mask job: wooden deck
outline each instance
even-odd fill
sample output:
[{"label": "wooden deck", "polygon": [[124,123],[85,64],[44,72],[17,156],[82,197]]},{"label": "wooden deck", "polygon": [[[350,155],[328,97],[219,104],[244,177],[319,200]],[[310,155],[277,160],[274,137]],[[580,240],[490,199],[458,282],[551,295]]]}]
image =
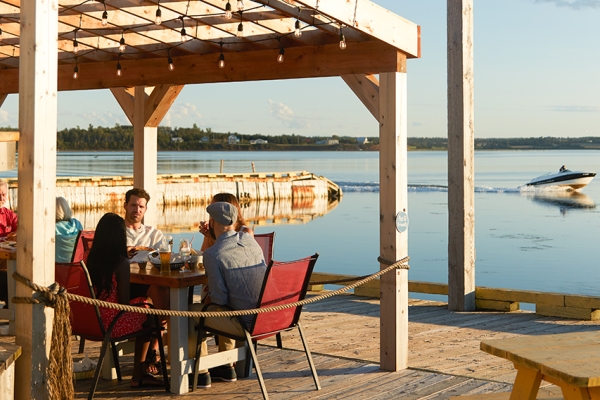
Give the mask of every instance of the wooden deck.
[{"label": "wooden deck", "polygon": [[[342,295],[306,306],[303,321],[323,389],[316,392],[303,352],[299,351],[301,344],[296,334],[288,333],[283,336],[284,351],[276,349],[272,340],[259,347],[259,358],[270,396],[274,399],[296,399],[339,398],[378,399],[395,397],[405,399],[444,399],[459,395],[510,391],[515,375],[512,363],[478,350],[481,339],[499,338],[523,335],[536,335],[595,330],[600,326],[599,321],[582,321],[538,316],[530,312],[449,312],[445,303],[416,300],[410,300],[409,317],[409,369],[396,373],[379,371],[379,300],[349,295]],[[97,399],[132,398],[147,398],[160,399],[175,398],[160,390],[133,390],[129,388],[132,361],[129,355],[122,358],[124,378],[122,383],[101,380],[96,395]],[[256,377],[252,377],[233,383],[214,382],[210,389],[202,389],[181,397],[186,398],[199,396],[217,399],[244,398],[262,398]],[[76,381],[77,398],[85,398],[89,387],[90,379]],[[97,344],[88,343],[86,349],[92,357],[98,354]],[[545,392],[560,395],[556,387],[546,386]],[[77,352],[76,341],[73,345],[73,354]]]}]

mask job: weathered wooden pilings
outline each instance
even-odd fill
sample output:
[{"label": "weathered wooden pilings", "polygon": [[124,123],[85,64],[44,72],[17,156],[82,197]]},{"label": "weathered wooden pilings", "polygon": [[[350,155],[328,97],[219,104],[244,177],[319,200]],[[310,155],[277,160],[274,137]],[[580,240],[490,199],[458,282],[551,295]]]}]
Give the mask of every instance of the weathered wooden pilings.
[{"label": "weathered wooden pilings", "polygon": [[[158,206],[188,206],[208,204],[214,194],[222,192],[234,193],[242,202],[264,200],[279,200],[288,199],[301,205],[306,199],[339,199],[342,194],[341,189],[333,182],[324,177],[315,175],[307,171],[296,172],[221,174],[200,174],[158,175],[157,180],[157,193],[151,201]],[[125,192],[133,187],[133,176],[123,177],[118,176],[100,177],[58,177],[56,183],[56,195],[65,197],[73,209],[108,209],[120,206],[124,202]],[[18,179],[9,179],[9,204],[14,209],[17,203]]]}]

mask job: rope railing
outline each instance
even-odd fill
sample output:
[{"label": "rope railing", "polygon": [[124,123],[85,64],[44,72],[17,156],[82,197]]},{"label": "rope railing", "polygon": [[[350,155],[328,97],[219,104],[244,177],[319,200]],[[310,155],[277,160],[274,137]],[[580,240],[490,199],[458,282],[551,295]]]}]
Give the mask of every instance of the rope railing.
[{"label": "rope railing", "polygon": [[66,289],[55,283],[47,287],[38,285],[15,271],[12,276],[18,282],[32,289],[35,293],[30,297],[13,297],[13,303],[41,304],[55,309],[52,333],[50,356],[48,368],[48,392],[50,400],[70,398],[74,398],[73,375],[73,361],[71,351],[71,328],[69,320],[70,312],[69,301],[75,301],[102,307],[137,313],[164,316],[209,318],[214,317],[228,317],[261,314],[309,304],[337,295],[366,283],[395,269],[409,269],[408,256],[393,263],[378,256],[379,263],[388,265],[388,267],[376,273],[367,276],[340,280],[315,282],[309,282],[314,285],[354,281],[356,282],[334,291],[292,303],[270,307],[231,311],[180,311],[153,309],[113,303],[68,293]]}]

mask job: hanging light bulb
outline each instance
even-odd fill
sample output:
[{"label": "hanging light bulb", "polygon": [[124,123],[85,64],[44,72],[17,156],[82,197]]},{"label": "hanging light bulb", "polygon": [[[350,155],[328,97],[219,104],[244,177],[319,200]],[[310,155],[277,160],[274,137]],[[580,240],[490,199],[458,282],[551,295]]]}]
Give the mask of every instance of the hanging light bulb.
[{"label": "hanging light bulb", "polygon": [[225,58],[223,53],[220,54],[218,65],[222,70],[225,66]]},{"label": "hanging light bulb", "polygon": [[233,15],[232,12],[232,8],[230,2],[228,1],[225,8],[225,18],[227,19],[231,19]]},{"label": "hanging light bulb", "polygon": [[3,32],[1,26],[1,16],[0,19],[0,42],[2,39],[2,34]]},{"label": "hanging light bulb", "polygon": [[73,75],[73,79],[78,79],[79,69],[78,70],[77,58],[75,58],[75,65]]},{"label": "hanging light bulb", "polygon": [[160,25],[162,21],[162,12],[160,8],[161,7],[158,7],[155,14],[155,20],[154,20],[156,25]]},{"label": "hanging light bulb", "polygon": [[106,9],[105,9],[102,15],[102,24],[103,26],[107,26],[108,22],[108,14]]},{"label": "hanging light bulb", "polygon": [[300,21],[298,20],[296,20],[295,24],[295,28],[294,35],[296,38],[300,38],[302,36],[302,32],[300,28]]},{"label": "hanging light bulb", "polygon": [[170,71],[173,71],[175,67],[172,59],[170,55],[170,49],[167,50],[168,54],[168,67]]},{"label": "hanging light bulb", "polygon": [[340,31],[339,40],[340,38],[339,46],[341,50],[345,50],[347,46],[345,39],[345,36]]},{"label": "hanging light bulb", "polygon": [[122,33],[122,38],[120,40],[119,52],[121,53],[125,52],[126,48],[125,39],[124,40],[124,36]]},{"label": "hanging light bulb", "polygon": [[244,8],[244,4],[242,0],[238,0],[237,3],[237,9],[238,11],[242,11]]},{"label": "hanging light bulb", "polygon": [[243,25],[241,21],[238,26],[236,36],[239,38],[243,37]]},{"label": "hanging light bulb", "polygon": [[279,63],[283,63],[284,61],[284,53],[285,51],[283,47],[281,47],[279,53],[277,57],[277,62]]},{"label": "hanging light bulb", "polygon": [[118,77],[122,76],[122,68],[120,62],[118,62],[117,65],[117,69],[116,73]]},{"label": "hanging light bulb", "polygon": [[79,49],[78,43],[76,38],[74,38],[73,41],[73,53],[77,54]]},{"label": "hanging light bulb", "polygon": [[183,43],[187,41],[188,39],[187,32],[186,34],[186,30],[187,29],[183,28],[181,30],[181,42]]}]

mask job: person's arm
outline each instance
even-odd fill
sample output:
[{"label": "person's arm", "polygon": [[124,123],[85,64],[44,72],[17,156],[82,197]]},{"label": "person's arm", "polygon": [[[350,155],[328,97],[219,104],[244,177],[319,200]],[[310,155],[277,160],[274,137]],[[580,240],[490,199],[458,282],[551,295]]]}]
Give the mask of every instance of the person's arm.
[{"label": "person's arm", "polygon": [[116,276],[117,286],[117,292],[118,300],[119,304],[123,304],[130,305],[130,265],[127,259],[123,258],[120,263],[115,272]]},{"label": "person's arm", "polygon": [[225,305],[228,304],[228,289],[226,285],[222,271],[217,260],[210,255],[204,254],[203,261],[208,281],[209,293],[211,302],[221,305]]}]

